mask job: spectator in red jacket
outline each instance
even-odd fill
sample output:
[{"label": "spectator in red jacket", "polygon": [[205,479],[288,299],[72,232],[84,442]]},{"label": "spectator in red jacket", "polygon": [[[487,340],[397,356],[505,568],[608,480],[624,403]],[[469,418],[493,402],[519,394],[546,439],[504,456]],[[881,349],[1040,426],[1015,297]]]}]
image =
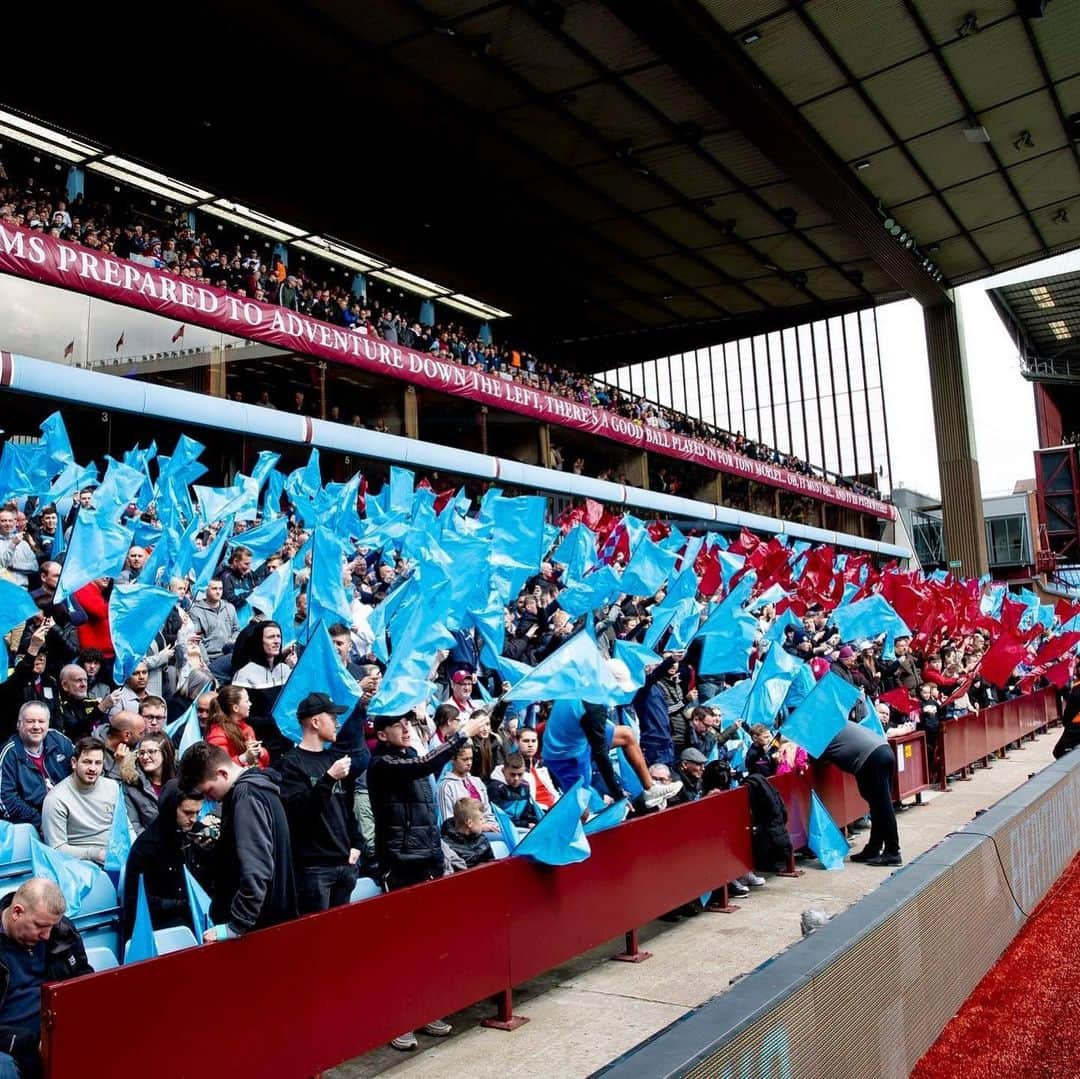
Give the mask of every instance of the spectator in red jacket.
[{"label": "spectator in red jacket", "polygon": [[95,649],[101,654],[102,662],[99,678],[105,682],[111,682],[113,661],[115,657],[115,651],[109,627],[108,614],[108,601],[112,586],[111,578],[97,578],[74,592],[74,598],[85,615],[85,621],[76,626],[80,650]]}]

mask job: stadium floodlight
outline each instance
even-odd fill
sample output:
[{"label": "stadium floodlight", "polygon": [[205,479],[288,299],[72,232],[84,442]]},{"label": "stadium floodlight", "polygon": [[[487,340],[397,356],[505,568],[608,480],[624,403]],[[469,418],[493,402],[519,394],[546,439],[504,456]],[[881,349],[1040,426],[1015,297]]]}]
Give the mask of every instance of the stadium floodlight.
[{"label": "stadium floodlight", "polygon": [[55,131],[6,110],[0,110],[0,134],[14,141],[42,151],[73,163],[80,163],[89,157],[97,155],[103,149],[88,142],[73,138],[61,132]]},{"label": "stadium floodlight", "polygon": [[1031,297],[1035,300],[1038,307],[1043,308],[1051,308],[1055,306],[1055,301],[1049,290],[1044,286],[1036,286],[1029,289]]},{"label": "stadium floodlight", "polygon": [[1058,340],[1064,340],[1068,339],[1072,336],[1071,331],[1067,323],[1063,320],[1056,320],[1048,323],[1048,327]]},{"label": "stadium floodlight", "polygon": [[478,318],[491,320],[510,317],[510,313],[483,303],[461,294],[455,294],[451,296],[438,297],[439,303],[449,306]]},{"label": "stadium floodlight", "polygon": [[452,294],[450,290],[427,279],[395,267],[389,267],[373,271],[371,277],[427,298],[433,298]]},{"label": "stadium floodlight", "polygon": [[220,198],[198,206],[198,210],[234,224],[240,225],[280,241],[289,241],[308,235],[307,231],[224,198]]},{"label": "stadium floodlight", "polygon": [[348,246],[316,235],[292,242],[291,246],[299,250],[314,254],[330,262],[360,272],[366,272],[385,267],[387,264]]},{"label": "stadium floodlight", "polygon": [[106,155],[99,160],[87,162],[87,169],[106,175],[139,189],[160,195],[182,205],[189,205],[212,198],[213,193],[169,177],[157,171],[115,155]]}]

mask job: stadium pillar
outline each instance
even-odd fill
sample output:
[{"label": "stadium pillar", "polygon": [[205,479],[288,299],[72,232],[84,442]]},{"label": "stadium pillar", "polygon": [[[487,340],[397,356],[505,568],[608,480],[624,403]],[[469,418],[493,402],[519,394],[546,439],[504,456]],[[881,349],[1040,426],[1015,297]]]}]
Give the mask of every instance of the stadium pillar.
[{"label": "stadium pillar", "polygon": [[415,387],[409,386],[405,388],[404,397],[403,420],[404,433],[406,437],[416,439],[420,437],[419,431],[418,402]]},{"label": "stadium pillar", "polygon": [[944,542],[947,559],[960,561],[964,576],[979,577],[987,571],[988,565],[978,463],[976,455],[969,388],[958,307],[954,302],[923,308],[942,500]]},{"label": "stadium pillar", "polygon": [[631,456],[627,466],[627,475],[632,485],[644,490],[649,490],[649,466],[648,453],[642,449],[639,455]]},{"label": "stadium pillar", "polygon": [[209,365],[205,368],[206,376],[205,392],[211,396],[222,398],[227,397],[227,387],[226,368],[224,351],[220,346],[216,346],[211,349]]},{"label": "stadium pillar", "polygon": [[542,467],[551,467],[551,434],[549,425],[545,423],[540,423],[537,427],[539,462]]}]

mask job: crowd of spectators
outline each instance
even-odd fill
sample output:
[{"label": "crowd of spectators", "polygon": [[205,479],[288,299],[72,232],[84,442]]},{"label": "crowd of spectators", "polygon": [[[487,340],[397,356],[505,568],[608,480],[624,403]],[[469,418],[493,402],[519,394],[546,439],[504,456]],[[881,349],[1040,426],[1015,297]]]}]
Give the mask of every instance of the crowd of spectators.
[{"label": "crowd of spectators", "polygon": [[[354,293],[350,284],[330,279],[329,270],[315,259],[288,267],[277,254],[269,257],[255,245],[192,228],[186,217],[168,221],[129,211],[119,217],[110,203],[78,197],[69,201],[62,193],[42,187],[9,183],[0,189],[0,221],[10,221],[85,246],[177,274],[199,284],[215,286],[409,348],[584,405],[605,409],[633,423],[700,440],[736,454],[838,485],[875,498],[880,493],[855,480],[829,474],[802,459],[642,397],[585,374],[572,372],[508,341],[498,346],[479,330],[456,322],[424,323],[404,312],[402,294]],[[549,463],[554,469],[569,466],[556,451]]]},{"label": "crowd of spectators", "polygon": [[[619,642],[643,644],[668,590],[617,595],[584,614],[568,601],[578,581],[568,566],[546,560],[504,607],[501,655],[491,653],[489,629],[454,628],[453,643],[422,657],[430,677],[422,700],[406,710],[373,709],[388,661],[374,624],[419,569],[401,533],[374,546],[348,541],[341,572],[350,614],[323,631],[359,690],[355,698],[334,699],[317,687],[295,709],[300,739],[288,738],[274,718],[275,705],[310,640],[311,534],[294,503],[280,502],[289,526],[284,546],[261,560],[244,543],[244,533],[259,521],[238,525],[203,587],[183,567],[166,582],[176,600],[141,661],[118,683],[110,606],[118,584],[145,583],[148,547],[132,545],[116,580],[98,577],[57,601],[64,551],[96,492],[89,486],[63,506],[30,500],[0,507],[0,576],[28,592],[39,612],[7,634],[12,669],[0,688],[0,820],[30,825],[62,855],[103,866],[121,805],[134,835],[124,899],[124,936],[130,931],[141,879],[155,929],[190,924],[184,869],[202,882],[212,898],[210,942],[348,902],[361,876],[391,890],[467,869],[493,857],[492,839],[525,835],[579,778],[590,780],[601,805],[630,796],[632,813],[647,813],[699,798],[744,779],[806,769],[806,755],[776,728],[747,725],[712,699],[746,674],[702,671],[702,637],[665,648],[667,631],[654,643],[661,656],[635,683],[616,653]],[[942,723],[995,702],[1001,694],[979,674],[990,636],[980,629],[915,655],[910,637],[900,637],[888,658],[881,637],[844,642],[819,605],[771,637],[777,612],[771,603],[750,604],[758,628],[748,661],[751,669],[775,647],[808,664],[815,679],[829,672],[866,692],[851,721],[875,708],[884,729],[925,729],[933,750]],[[590,629],[615,681],[630,688],[624,704],[512,699],[501,660],[535,667]],[[258,591],[261,582],[285,567],[298,593],[292,618],[272,621]],[[898,865],[900,851],[874,832],[861,860]],[[766,883],[756,872],[727,885],[740,896]],[[195,542],[206,550],[220,522],[205,523]],[[625,572],[625,554],[616,546],[606,557],[615,573]],[[449,1024],[435,1018],[423,1029],[436,1038],[449,1033]],[[415,1031],[393,1040],[401,1051],[417,1046]],[[13,1018],[0,991],[0,1028]],[[188,715],[199,725],[195,741],[187,723],[170,726]],[[701,910],[692,904],[669,913],[673,919]],[[630,772],[616,769],[619,749]],[[1019,693],[1019,674],[1005,692]]]}]

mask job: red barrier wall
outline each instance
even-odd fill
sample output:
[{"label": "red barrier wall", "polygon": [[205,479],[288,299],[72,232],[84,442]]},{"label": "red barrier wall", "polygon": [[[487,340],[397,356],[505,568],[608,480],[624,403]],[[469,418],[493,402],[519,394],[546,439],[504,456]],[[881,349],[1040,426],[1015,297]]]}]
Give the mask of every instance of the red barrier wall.
[{"label": "red barrier wall", "polygon": [[191,1030],[162,1053],[158,1023],[126,1023],[122,1050],[110,1055],[109,1079],[144,1079],[148,1059],[157,1079],[208,1075],[303,1076],[334,1066],[427,1021],[495,995],[737,877],[751,868],[748,796],[743,787],[591,836],[592,857],[576,865],[551,869],[517,857],[230,941],[43,987],[45,1076],[56,1079],[85,1074],[87,1015],[99,1014],[105,1001],[113,1015],[153,1015],[193,1018]]}]

